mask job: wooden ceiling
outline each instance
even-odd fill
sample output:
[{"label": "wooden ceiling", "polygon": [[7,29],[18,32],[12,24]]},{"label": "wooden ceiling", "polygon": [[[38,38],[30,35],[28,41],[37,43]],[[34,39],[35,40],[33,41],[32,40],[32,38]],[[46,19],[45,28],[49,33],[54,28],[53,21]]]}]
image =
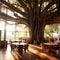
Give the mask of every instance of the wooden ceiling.
[{"label": "wooden ceiling", "polygon": [[[46,22],[45,24],[49,24],[60,23],[60,2],[59,4],[60,0],[14,0],[12,1],[14,2],[10,2],[13,0],[7,0],[8,1],[2,0],[0,0],[0,10],[2,5],[3,6],[7,9],[12,10],[10,11],[14,12],[14,16],[16,16],[16,18],[14,18],[0,11],[0,18],[11,21],[14,21],[20,23],[27,23],[31,25],[31,22],[37,20],[42,20],[40,19],[46,20],[43,22],[47,21]],[[17,13],[21,14],[23,17],[19,16]],[[55,3],[56,6],[55,7],[53,6]],[[46,2],[46,6],[45,4]]]}]

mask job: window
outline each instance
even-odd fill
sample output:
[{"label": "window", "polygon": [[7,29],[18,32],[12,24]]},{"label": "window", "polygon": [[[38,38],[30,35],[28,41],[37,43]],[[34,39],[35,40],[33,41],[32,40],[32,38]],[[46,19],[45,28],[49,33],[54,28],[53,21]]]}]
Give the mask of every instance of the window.
[{"label": "window", "polygon": [[[21,24],[15,25],[15,22],[9,22],[11,21],[3,22],[5,21],[0,21],[0,25],[1,35],[1,40],[4,40],[4,33],[5,27],[6,27],[6,39],[7,41],[12,40],[19,40],[19,38],[29,38],[30,37],[29,34],[29,29],[25,24]],[[5,26],[5,22],[6,24],[6,26]]]}]

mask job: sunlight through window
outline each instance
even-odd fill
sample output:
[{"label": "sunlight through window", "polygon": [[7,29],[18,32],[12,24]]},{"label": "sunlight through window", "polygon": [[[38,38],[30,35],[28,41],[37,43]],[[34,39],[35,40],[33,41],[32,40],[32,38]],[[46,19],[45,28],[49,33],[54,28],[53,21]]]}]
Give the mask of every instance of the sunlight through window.
[{"label": "sunlight through window", "polygon": [[[19,38],[29,38],[29,28],[24,24],[19,24],[15,25],[15,22],[9,22],[11,21],[3,22],[5,21],[0,21],[0,29],[2,33],[1,32],[2,38],[1,38],[3,41],[4,37],[4,33],[5,27],[6,27],[6,39],[7,41],[12,40],[19,40]],[[5,22],[6,24],[6,26],[5,26]]]}]

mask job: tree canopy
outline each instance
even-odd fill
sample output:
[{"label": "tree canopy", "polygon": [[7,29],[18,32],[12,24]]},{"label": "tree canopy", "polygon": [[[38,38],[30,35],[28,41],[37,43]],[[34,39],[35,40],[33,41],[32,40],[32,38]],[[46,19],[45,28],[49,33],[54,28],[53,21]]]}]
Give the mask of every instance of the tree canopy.
[{"label": "tree canopy", "polygon": [[[0,18],[6,19],[4,18],[9,19],[15,21],[19,23],[23,23],[27,24],[30,28],[31,36],[31,40],[33,44],[34,42],[35,41],[40,44],[42,42],[44,42],[44,31],[45,25],[50,24],[60,23],[60,2],[59,4],[60,1],[58,0],[0,0],[0,6],[1,4],[0,8],[5,7],[7,9],[11,10],[16,18],[14,18],[6,14],[4,14],[4,13],[0,11],[1,13],[0,14]],[[3,14],[3,18],[2,16]]]}]

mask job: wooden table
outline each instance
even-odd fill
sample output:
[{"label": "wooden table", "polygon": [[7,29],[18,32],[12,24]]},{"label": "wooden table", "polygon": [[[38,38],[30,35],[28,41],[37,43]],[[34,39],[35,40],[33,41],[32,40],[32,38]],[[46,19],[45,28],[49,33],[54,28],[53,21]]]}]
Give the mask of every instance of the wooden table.
[{"label": "wooden table", "polygon": [[59,50],[59,44],[57,43],[43,43],[42,45],[44,50],[45,49],[49,51],[49,52]]},{"label": "wooden table", "polygon": [[13,42],[15,43],[11,43],[11,50],[14,50],[15,48],[19,51],[17,52],[21,52],[24,48],[25,52],[28,48],[28,44],[26,43],[20,42],[22,43]]}]

